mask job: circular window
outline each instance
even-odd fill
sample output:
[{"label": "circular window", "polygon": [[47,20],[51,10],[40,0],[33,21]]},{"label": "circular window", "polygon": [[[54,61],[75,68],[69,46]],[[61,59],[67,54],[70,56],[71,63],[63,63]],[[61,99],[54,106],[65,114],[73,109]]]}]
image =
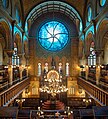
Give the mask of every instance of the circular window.
[{"label": "circular window", "polygon": [[8,8],[9,4],[9,0],[2,0],[2,3],[4,8]]},{"label": "circular window", "polygon": [[103,6],[105,5],[106,1],[107,0],[100,0],[100,5]]},{"label": "circular window", "polygon": [[52,22],[48,22],[43,25],[40,29],[39,32],[39,41],[42,46],[43,47],[47,50],[52,51],[58,51],[64,48],[66,45],[68,41],[68,36],[69,38],[68,32],[65,26],[61,23],[57,21],[50,21]]},{"label": "circular window", "polygon": [[90,22],[92,18],[92,11],[91,7],[88,7],[88,21]]}]

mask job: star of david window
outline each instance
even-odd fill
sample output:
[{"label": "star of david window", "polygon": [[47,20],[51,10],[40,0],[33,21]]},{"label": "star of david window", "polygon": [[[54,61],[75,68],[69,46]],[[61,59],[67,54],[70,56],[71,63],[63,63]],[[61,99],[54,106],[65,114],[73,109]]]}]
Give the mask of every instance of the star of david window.
[{"label": "star of david window", "polygon": [[61,23],[57,21],[51,21],[46,23],[40,28],[39,33],[39,41],[42,47],[49,51],[55,52],[56,51],[62,50],[67,44],[68,42],[68,38],[69,36],[68,31],[64,24]]}]

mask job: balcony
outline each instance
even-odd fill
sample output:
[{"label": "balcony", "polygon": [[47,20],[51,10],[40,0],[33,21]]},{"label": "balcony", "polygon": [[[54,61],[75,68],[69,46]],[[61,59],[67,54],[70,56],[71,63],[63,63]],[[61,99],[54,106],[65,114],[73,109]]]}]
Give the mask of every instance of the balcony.
[{"label": "balcony", "polygon": [[17,96],[18,98],[18,96],[23,90],[29,86],[30,82],[30,78],[27,77],[23,79],[18,81],[18,82],[12,85],[11,83],[11,87],[8,83],[8,89],[7,87],[4,91],[0,92],[0,106],[8,106]]},{"label": "balcony", "polygon": [[78,79],[78,85],[80,85],[86,92],[88,94],[100,105],[103,106],[108,106],[108,92],[100,88],[94,84],[93,84],[90,82],[80,77]]}]

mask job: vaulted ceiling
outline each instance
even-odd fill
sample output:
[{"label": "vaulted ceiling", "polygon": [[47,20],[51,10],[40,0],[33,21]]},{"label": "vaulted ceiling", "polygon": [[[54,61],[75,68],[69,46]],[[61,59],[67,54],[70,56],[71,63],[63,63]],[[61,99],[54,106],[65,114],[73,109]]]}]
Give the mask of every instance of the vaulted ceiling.
[{"label": "vaulted ceiling", "polygon": [[[24,17],[26,18],[30,11],[36,6],[43,2],[54,1],[52,0],[21,0],[23,5],[24,13]],[[84,7],[85,3],[86,0],[58,0],[58,1],[64,2],[70,5],[78,11],[79,15],[83,18],[84,11]]]}]

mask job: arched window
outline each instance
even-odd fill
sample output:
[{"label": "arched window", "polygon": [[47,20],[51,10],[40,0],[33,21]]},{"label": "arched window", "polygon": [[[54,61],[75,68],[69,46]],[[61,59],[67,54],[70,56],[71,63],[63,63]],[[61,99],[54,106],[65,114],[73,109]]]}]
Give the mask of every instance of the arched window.
[{"label": "arched window", "polygon": [[92,42],[91,45],[90,50],[90,54],[88,58],[88,65],[91,66],[96,65],[96,54],[94,48],[94,42]]},{"label": "arched window", "polygon": [[8,8],[9,4],[9,0],[2,0],[2,3],[4,8]]},{"label": "arched window", "polygon": [[59,63],[59,72],[61,75],[62,71],[62,63]]},{"label": "arched window", "polygon": [[81,21],[80,20],[79,30],[82,31],[83,26]]},{"label": "arched window", "polygon": [[106,0],[100,0],[100,6],[104,6],[106,2]]},{"label": "arched window", "polygon": [[45,73],[49,72],[48,71],[48,63],[45,63],[44,72]]},{"label": "arched window", "polygon": [[87,19],[88,17],[88,22],[90,22],[92,18],[92,10],[90,6],[88,8],[88,14]]},{"label": "arched window", "polygon": [[20,21],[20,17],[18,8],[16,8],[16,18],[19,23]]},{"label": "arched window", "polygon": [[57,21],[53,21],[45,23],[40,29],[39,32],[39,41],[42,47],[46,49],[46,50],[53,51],[58,51],[64,48],[66,45],[68,41],[68,32],[65,26],[63,26],[65,25]]},{"label": "arched window", "polygon": [[69,76],[69,63],[66,63],[66,76]]},{"label": "arched window", "polygon": [[41,76],[41,63],[38,63],[38,76]]},{"label": "arched window", "polygon": [[25,33],[28,33],[28,22],[26,22],[25,27]]},{"label": "arched window", "polygon": [[[17,53],[17,49],[18,51],[17,47],[14,47],[14,50],[12,58],[12,65],[16,65],[19,66],[19,57]],[[15,42],[14,45],[16,46]]]},{"label": "arched window", "polygon": [[16,14],[16,19],[17,21],[19,26],[22,26],[22,23],[20,13],[18,7],[16,7],[15,16]]}]

